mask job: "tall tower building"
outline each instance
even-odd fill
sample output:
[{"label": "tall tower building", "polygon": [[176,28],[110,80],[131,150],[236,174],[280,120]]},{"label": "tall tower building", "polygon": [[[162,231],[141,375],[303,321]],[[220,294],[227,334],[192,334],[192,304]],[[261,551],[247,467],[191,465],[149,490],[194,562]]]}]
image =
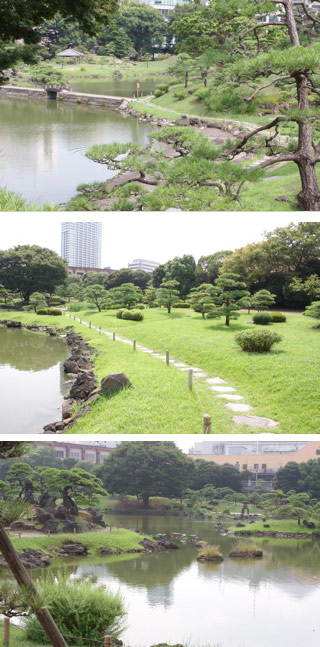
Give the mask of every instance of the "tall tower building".
[{"label": "tall tower building", "polygon": [[68,261],[68,264],[73,267],[84,268],[95,268],[97,269],[101,267],[101,252],[102,222],[63,222],[61,225],[61,256]]}]

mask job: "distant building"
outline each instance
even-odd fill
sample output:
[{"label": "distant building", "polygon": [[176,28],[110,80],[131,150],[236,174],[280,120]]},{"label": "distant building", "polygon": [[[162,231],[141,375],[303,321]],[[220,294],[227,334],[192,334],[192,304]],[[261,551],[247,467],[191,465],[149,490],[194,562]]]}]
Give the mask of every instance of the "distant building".
[{"label": "distant building", "polygon": [[159,267],[160,263],[143,259],[134,259],[132,262],[128,263],[128,268],[132,270],[142,270],[151,273],[158,267]]},{"label": "distant building", "polygon": [[[312,459],[320,458],[320,441],[313,442],[291,441],[252,441],[246,442],[240,441],[220,443],[211,442],[196,443],[194,449],[189,451],[189,455],[193,460],[200,459],[220,465],[231,464],[240,471],[247,470],[254,474],[254,478],[248,481],[247,485],[250,490],[258,480],[270,485],[271,486],[273,480],[278,470],[289,462],[302,463]],[[196,445],[202,446],[208,444],[208,450],[212,449],[207,454],[199,451],[205,449],[201,446],[196,452]],[[215,445],[214,449],[211,445]]]},{"label": "distant building", "polygon": [[[101,465],[117,445],[118,441],[114,441],[78,443],[72,441],[70,442],[54,442],[50,443],[56,452],[56,456],[62,460],[68,458],[73,458],[79,461],[90,461],[97,466]],[[39,443],[39,447],[43,446],[43,442],[41,445]]]},{"label": "distant building", "polygon": [[101,268],[101,252],[102,222],[63,222],[61,225],[61,254],[62,258],[66,259],[71,267],[80,268]]},{"label": "distant building", "polygon": [[[150,6],[155,9],[160,10],[164,17],[168,17],[169,12],[173,10],[177,5],[181,5],[185,4],[188,0],[137,0]],[[202,1],[201,4],[205,4]]]},{"label": "distant building", "polygon": [[68,271],[69,275],[82,275],[86,273],[92,272],[93,273],[99,273],[107,275],[113,273],[111,272],[115,271],[109,268],[100,268],[82,267],[78,267],[68,266]]}]

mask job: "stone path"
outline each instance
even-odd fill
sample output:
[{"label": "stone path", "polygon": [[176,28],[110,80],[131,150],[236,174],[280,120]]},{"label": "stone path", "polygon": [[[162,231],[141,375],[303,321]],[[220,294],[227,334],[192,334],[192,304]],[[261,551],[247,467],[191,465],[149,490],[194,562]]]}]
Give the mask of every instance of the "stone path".
[{"label": "stone path", "polygon": [[[198,379],[204,379],[210,390],[216,397],[230,401],[223,405],[228,409],[234,412],[243,413],[250,411],[253,407],[243,402],[244,397],[236,393],[236,389],[228,385],[227,382],[218,376],[214,377],[210,377],[201,369],[178,361],[170,356],[170,365],[174,366],[177,370],[184,371],[193,370],[193,378]],[[260,427],[268,429],[277,427],[279,423],[271,419],[265,417],[245,415],[235,415],[232,419],[233,423],[256,428]],[[166,362],[166,356],[150,349],[137,343],[136,349],[162,361]],[[113,338],[114,333],[105,330],[91,324],[91,328],[98,331],[102,334],[106,334],[109,338]],[[117,335],[115,340],[133,346],[133,341],[122,338]],[[89,327],[89,323],[71,315],[67,316]]]}]

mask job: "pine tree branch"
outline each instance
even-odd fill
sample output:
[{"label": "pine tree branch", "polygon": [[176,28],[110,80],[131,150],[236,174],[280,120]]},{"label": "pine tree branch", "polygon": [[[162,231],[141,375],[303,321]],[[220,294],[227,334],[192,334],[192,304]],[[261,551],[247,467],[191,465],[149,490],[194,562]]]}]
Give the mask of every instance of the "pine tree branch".
[{"label": "pine tree branch", "polygon": [[273,79],[269,82],[261,86],[254,91],[251,95],[247,97],[242,97],[245,101],[249,102],[262,90],[272,85],[277,81],[285,80],[286,79],[291,78],[291,74],[290,74],[274,79]]},{"label": "pine tree branch", "polygon": [[276,156],[273,158],[265,160],[259,164],[256,165],[256,168],[265,168],[271,165],[282,162],[297,161],[299,155],[295,154],[286,154],[284,155],[280,155]]},{"label": "pine tree branch", "polygon": [[231,156],[235,156],[239,150],[243,148],[243,147],[248,141],[250,139],[257,134],[263,131],[268,130],[280,123],[283,119],[279,116],[272,121],[265,125],[259,127],[252,131],[251,131],[244,136],[241,141],[236,144],[231,150],[221,155],[227,157]]},{"label": "pine tree branch", "polygon": [[265,23],[257,24],[251,27],[241,34],[239,36],[239,41],[240,45],[244,51],[247,51],[247,47],[243,42],[243,38],[244,40],[245,36],[252,32],[255,32],[257,40],[258,40],[258,48],[260,48],[260,45],[258,37],[256,31],[257,29],[266,28],[272,26],[287,26],[287,22],[278,22],[276,23]]}]

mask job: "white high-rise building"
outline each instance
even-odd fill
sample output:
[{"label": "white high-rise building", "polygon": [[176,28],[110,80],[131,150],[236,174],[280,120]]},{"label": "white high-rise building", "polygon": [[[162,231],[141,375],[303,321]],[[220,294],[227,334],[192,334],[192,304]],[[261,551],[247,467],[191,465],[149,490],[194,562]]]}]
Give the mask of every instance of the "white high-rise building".
[{"label": "white high-rise building", "polygon": [[132,262],[128,263],[128,268],[132,270],[141,270],[152,273],[160,264],[156,262],[143,259],[134,259]]},{"label": "white high-rise building", "polygon": [[68,261],[69,266],[80,268],[101,268],[101,252],[102,222],[63,222],[61,225],[61,256]]}]

